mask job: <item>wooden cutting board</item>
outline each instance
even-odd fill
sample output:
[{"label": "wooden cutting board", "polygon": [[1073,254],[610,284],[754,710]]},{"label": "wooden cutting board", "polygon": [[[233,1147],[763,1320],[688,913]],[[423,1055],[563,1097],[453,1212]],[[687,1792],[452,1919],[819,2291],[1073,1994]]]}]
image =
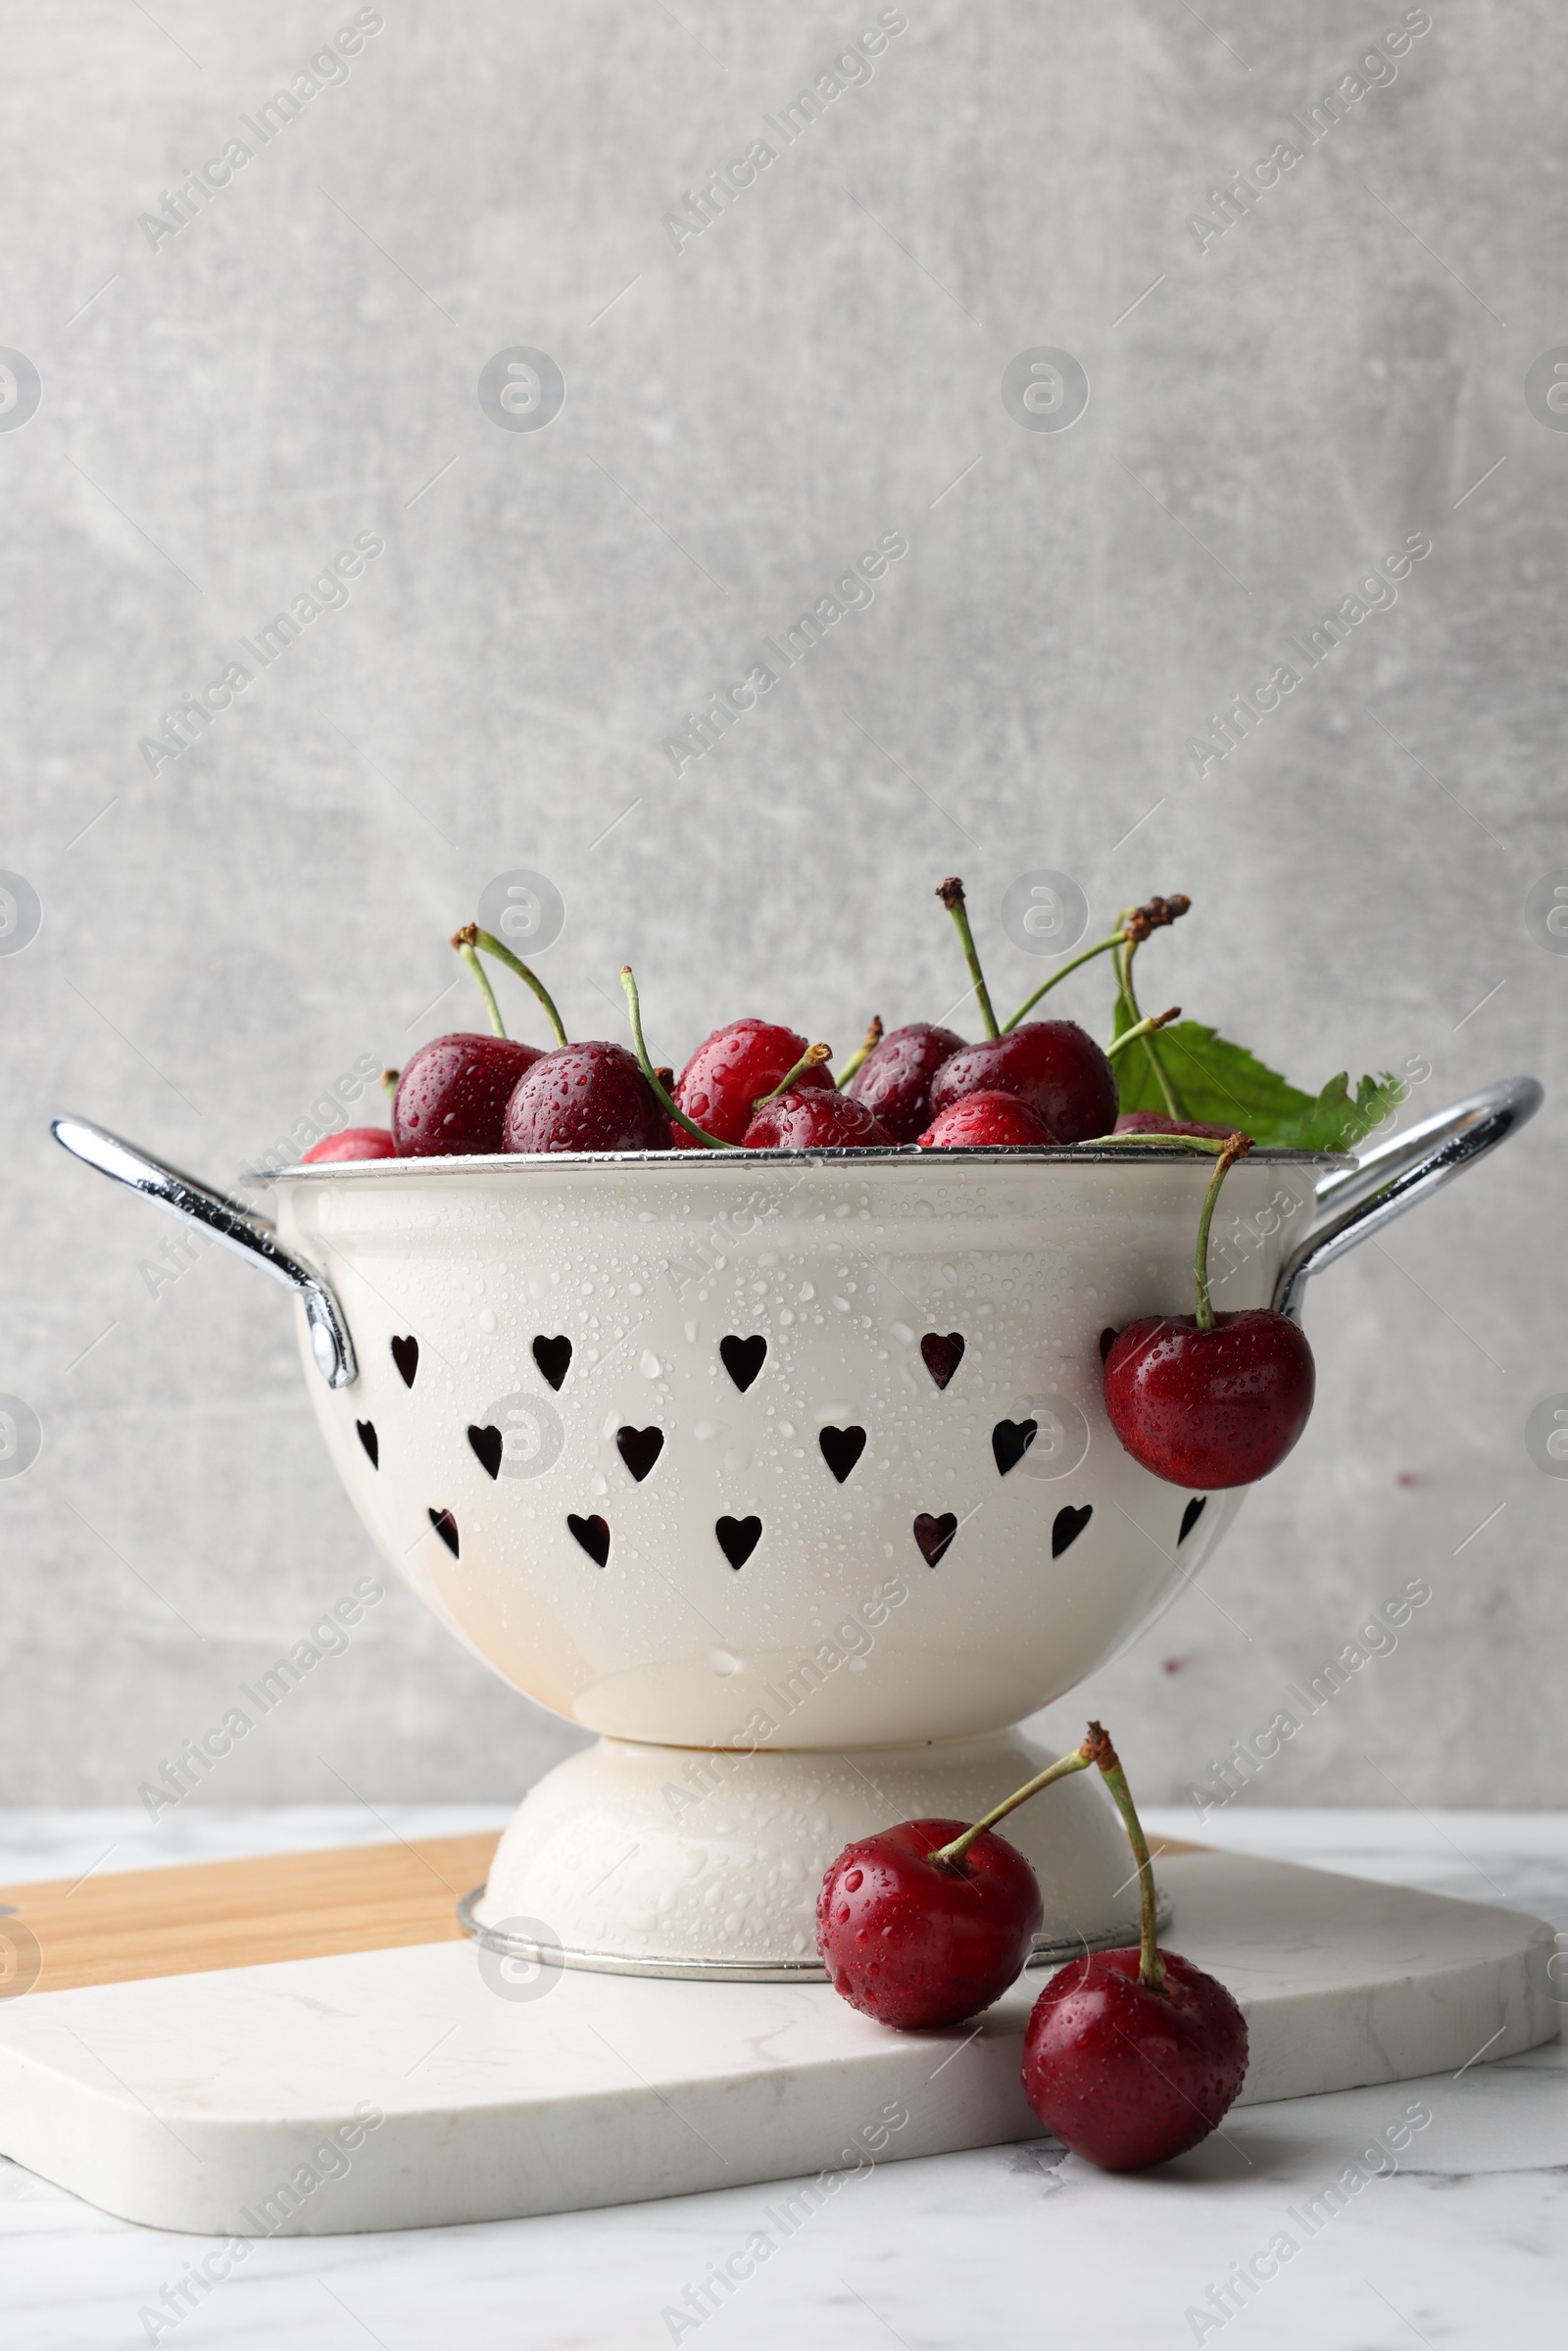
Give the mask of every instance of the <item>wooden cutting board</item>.
[{"label": "wooden cutting board", "polygon": [[[26,1988],[39,1992],[462,1939],[455,1904],[486,1878],[499,1834],[491,1832],[423,1840],[329,1849],[0,1887],[0,1971],[7,1966],[6,1941],[16,1944],[16,1972],[36,1975]],[[1153,1853],[1186,1853],[1202,1849],[1177,1840],[1152,1841]],[[5,1932],[14,1919],[37,1945],[36,1959],[23,1937]],[[9,1988],[0,1972],[0,1997]]]},{"label": "wooden cutting board", "polygon": [[[0,1888],[0,1907],[35,1938],[41,1965],[32,1988],[43,1991],[458,1939],[457,1900],[485,1880],[499,1834],[488,1833],[187,1865]],[[18,1955],[24,1971],[31,1957],[24,1948]]]}]

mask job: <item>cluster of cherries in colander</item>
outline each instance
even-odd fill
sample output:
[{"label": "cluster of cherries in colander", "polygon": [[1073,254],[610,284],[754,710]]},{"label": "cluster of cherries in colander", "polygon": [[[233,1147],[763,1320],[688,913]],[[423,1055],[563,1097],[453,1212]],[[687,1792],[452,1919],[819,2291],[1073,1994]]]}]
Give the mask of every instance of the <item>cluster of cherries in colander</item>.
[{"label": "cluster of cherries in colander", "polygon": [[[654,1066],[644,1039],[639,996],[629,966],[621,971],[637,1052],[609,1041],[570,1042],[545,984],[499,940],[469,923],[452,939],[483,992],[494,1033],[450,1033],[419,1048],[402,1071],[384,1073],[392,1097],[391,1129],[354,1128],[322,1140],[305,1154],[310,1162],[505,1153],[721,1151],[1004,1150],[1154,1139],[1217,1159],[1198,1231],[1196,1314],[1149,1316],[1102,1337],[1104,1405],[1121,1444],[1148,1469],[1173,1484],[1209,1491],[1249,1484],[1272,1471],[1298,1442],[1312,1407],[1315,1375],[1309,1346],[1294,1322],[1263,1309],[1214,1313],[1206,1280],[1207,1236],[1220,1182],[1250,1144],[1241,1132],[1141,1110],[1120,1116],[1113,1055],[1175,1018],[1179,1007],[1133,1023],[1105,1051],[1075,1021],[1025,1017],[1054,977],[1000,1028],[974,947],[961,882],[952,876],[936,892],[955,921],[988,1035],[972,1044],[941,1025],[918,1021],[885,1034],[879,1018],[835,1081],[828,1049],[780,1024],[747,1016],[712,1032],[680,1071]],[[549,1051],[508,1037],[478,951],[514,970],[537,996],[560,1042]],[[1189,910],[1180,895],[1132,909],[1114,934],[1074,960],[1119,949],[1125,976],[1134,947]]]},{"label": "cluster of cherries in colander", "polygon": [[1087,1953],[1054,1973],[1034,2004],[1023,2041],[1022,2086],[1037,2117],[1073,2151],[1111,2171],[1137,2171],[1181,2155],[1210,2134],[1240,2091],[1249,2062],[1247,2022],[1227,1987],[1182,1956],[1158,1948],[1154,1889],[1148,1846],[1115,1750],[1100,1724],[1092,1723],[1084,1742],[972,1826],[951,1820],[912,1820],[850,1843],[826,1872],[817,1905],[818,1948],[835,1989],[856,2008],[883,2025],[906,2031],[939,2030],[962,2023],[997,2001],[1026,1966],[1044,1913],[1039,1886],[1028,1860],[995,1830],[1004,1815],[1056,1780],[1095,1764],[1121,1813],[1137,1865],[1141,1899],[1140,1945]]},{"label": "cluster of cherries in colander", "polygon": [[[543,985],[493,939],[470,924],[453,940],[478,975],[477,947],[499,955],[539,992],[562,1041],[550,1052],[497,1034],[458,1033],[420,1047],[396,1080],[391,1130],[354,1129],[317,1146],[312,1158],[724,1149],[790,1151],[1052,1147],[1085,1142],[1128,1127],[1187,1131],[1176,1121],[1119,1120],[1112,1060],[1084,1029],[1071,1020],[1020,1020],[973,1045],[943,1025],[916,1021],[885,1035],[880,1019],[837,1081],[828,1069],[829,1051],[780,1023],[745,1016],[718,1028],[698,1047],[678,1078],[616,1042],[567,1042]],[[940,887],[974,961],[961,883],[954,877]],[[625,971],[638,1046],[642,1047],[640,1006]]]}]

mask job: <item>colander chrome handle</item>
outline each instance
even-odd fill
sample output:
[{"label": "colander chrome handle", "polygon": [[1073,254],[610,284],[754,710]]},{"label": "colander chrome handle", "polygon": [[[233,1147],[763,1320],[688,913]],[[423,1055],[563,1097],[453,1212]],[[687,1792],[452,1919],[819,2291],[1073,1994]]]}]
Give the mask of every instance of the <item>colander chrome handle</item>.
[{"label": "colander chrome handle", "polygon": [[314,1359],[331,1389],[345,1388],[357,1379],[357,1361],[347,1323],[329,1284],[310,1265],[281,1247],[269,1220],[109,1132],[78,1118],[61,1115],[50,1123],[54,1138],[74,1156],[197,1228],[301,1296],[308,1323]]},{"label": "colander chrome handle", "polygon": [[1544,1099],[1543,1089],[1534,1078],[1518,1077],[1490,1086],[1367,1152],[1354,1167],[1332,1174],[1318,1189],[1318,1207],[1339,1210],[1309,1234],[1281,1269],[1273,1299],[1274,1308],[1299,1323],[1307,1279],[1431,1195],[1496,1147],[1537,1112]]}]

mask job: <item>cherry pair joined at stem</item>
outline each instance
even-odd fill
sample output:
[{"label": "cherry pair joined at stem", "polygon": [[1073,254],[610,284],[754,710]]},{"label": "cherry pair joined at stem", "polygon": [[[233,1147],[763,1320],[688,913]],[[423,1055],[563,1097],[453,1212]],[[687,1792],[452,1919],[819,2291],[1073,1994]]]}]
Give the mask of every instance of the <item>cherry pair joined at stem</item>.
[{"label": "cherry pair joined at stem", "polygon": [[905,2030],[929,2030],[959,2023],[994,2001],[1019,1976],[1043,1917],[1039,1887],[1029,1864],[995,1829],[1018,1805],[1072,1773],[1097,1765],[1120,1812],[1139,1870],[1141,1924],[1139,1947],[1090,1953],[1057,1971],[1035,2002],[1024,2039],[1023,2084],[1036,2115],[1074,2150],[1109,2170],[1139,2170],[1186,2151],[1213,2130],[1242,2086],[1248,2048],[1245,2020],[1225,1987],[1177,1954],[1158,1950],[1155,1890],[1148,1846],[1115,1750],[1101,1726],[1092,1723],[1082,1747],[1054,1764],[975,1824],[915,1820],[850,1844],[828,1870],[818,1902],[818,1945],[836,1990],[869,2017]]},{"label": "cherry pair joined at stem", "polygon": [[[399,1155],[663,1151],[670,1141],[659,1099],[626,1048],[604,1041],[569,1042],[552,996],[534,972],[491,934],[470,923],[456,932],[451,943],[476,979],[490,1015],[492,1035],[456,1034],[433,1040],[410,1057],[394,1097],[392,1133]],[[479,955],[481,949],[524,980],[542,1004],[558,1041],[549,1052],[509,1038]]]}]

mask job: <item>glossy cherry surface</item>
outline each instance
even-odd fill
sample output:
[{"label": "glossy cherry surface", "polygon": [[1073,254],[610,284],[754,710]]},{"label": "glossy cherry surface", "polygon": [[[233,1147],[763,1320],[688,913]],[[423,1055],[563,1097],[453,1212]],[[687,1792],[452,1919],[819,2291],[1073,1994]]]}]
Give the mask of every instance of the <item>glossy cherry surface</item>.
[{"label": "glossy cherry surface", "polygon": [[302,1154],[302,1163],[346,1162],[387,1158],[398,1155],[391,1132],[382,1128],[359,1127],[344,1129],[319,1141]]},{"label": "glossy cherry surface", "polygon": [[[808,1040],[787,1027],[745,1016],[714,1031],[695,1051],[671,1091],[678,1107],[708,1134],[722,1142],[740,1145],[752,1120],[757,1101],[774,1090],[808,1051]],[[833,1080],[820,1065],[802,1073],[791,1089],[833,1089]],[[671,1121],[671,1141],[675,1148],[699,1150],[705,1147]]]},{"label": "glossy cherry surface", "polygon": [[614,1042],[593,1041],[569,1044],[539,1056],[516,1084],[506,1109],[502,1148],[512,1153],[577,1151],[638,1151],[669,1149],[668,1118],[631,1053]]},{"label": "glossy cherry surface", "polygon": [[743,1135],[747,1149],[794,1150],[889,1148],[892,1139],[863,1104],[830,1087],[826,1090],[792,1087],[788,1093],[767,1103],[756,1113]]},{"label": "glossy cherry surface", "polygon": [[818,1948],[834,1987],[850,2004],[883,2024],[914,2031],[956,2024],[989,2006],[1017,1978],[1044,1916],[1038,1883],[1026,1858],[996,1832],[983,1831],[956,1865],[934,1862],[929,1855],[965,1832],[968,1822],[923,1818],[851,1842],[825,1875],[817,1906]]},{"label": "glossy cherry surface", "polygon": [[398,1155],[433,1155],[500,1152],[507,1103],[520,1076],[542,1057],[540,1048],[487,1034],[458,1033],[440,1037],[417,1049],[403,1069],[392,1104],[392,1133]]},{"label": "glossy cherry surface", "polygon": [[954,1053],[963,1050],[965,1041],[948,1028],[917,1021],[891,1032],[882,1039],[843,1090],[869,1108],[897,1144],[916,1142],[930,1122],[929,1088],[938,1069]]},{"label": "glossy cherry surface", "polygon": [[1216,1314],[1212,1330],[1199,1330],[1196,1316],[1154,1316],[1135,1321],[1117,1334],[1103,1360],[1103,1393],[1107,1414],[1124,1448],[1155,1475],[1191,1490],[1213,1491],[1250,1484],[1271,1472],[1292,1450],[1306,1425],[1314,1398],[1315,1369],[1310,1347],[1297,1324],[1264,1308]]},{"label": "glossy cherry surface", "polygon": [[1072,1021],[1024,1022],[1010,1033],[965,1047],[949,1057],[936,1072],[929,1094],[933,1120],[962,1097],[979,1092],[1002,1092],[1024,1100],[1042,1116],[1060,1144],[1071,1144],[1110,1132],[1117,1114],[1116,1083],[1112,1066],[1097,1042]]},{"label": "glossy cherry surface", "polygon": [[1057,1141],[1043,1117],[1024,1101],[1001,1092],[983,1092],[962,1097],[943,1111],[917,1139],[922,1149],[1051,1146]]},{"label": "glossy cherry surface", "polygon": [[1176,1953],[1161,1952],[1165,1979],[1158,1989],[1139,1983],[1140,1954],[1136,1948],[1098,1952],[1071,1962],[1050,1980],[1035,2005],[1025,2033],[1022,2075],[1025,2095],[1040,2121],[1074,2152],[1110,2171],[1137,2171],[1167,2160],[1195,2146],[1214,2129],[1239,2093],[1248,2068],[1248,2031],[1241,2009],[1223,1984]]}]

